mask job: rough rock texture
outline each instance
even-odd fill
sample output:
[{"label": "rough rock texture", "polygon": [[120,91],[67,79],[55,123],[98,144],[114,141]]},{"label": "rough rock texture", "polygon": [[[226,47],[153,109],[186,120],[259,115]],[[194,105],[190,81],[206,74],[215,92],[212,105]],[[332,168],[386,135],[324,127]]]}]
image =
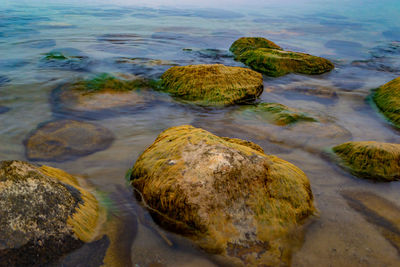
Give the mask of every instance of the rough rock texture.
[{"label": "rough rock texture", "polygon": [[400,144],[385,143],[370,141],[362,141],[360,142],[348,142],[334,147],[333,150],[340,159],[344,162],[342,162],[345,167],[349,168],[352,173],[357,176],[376,180],[389,181],[400,180]]},{"label": "rough rock texture", "polygon": [[113,133],[108,129],[96,124],[72,120],[59,120],[46,123],[40,126],[29,136],[25,142],[26,155],[29,160],[61,161],[73,159],[77,157],[88,155],[98,151],[103,150],[110,146],[114,139]]},{"label": "rough rock texture", "polygon": [[173,67],[166,71],[162,76],[162,85],[163,89],[171,94],[184,100],[188,100],[201,105],[226,105],[244,102],[257,98],[263,92],[263,82],[262,75],[249,69],[238,67],[228,67],[218,63],[213,65],[192,65],[180,67]]},{"label": "rough rock texture", "polygon": [[264,121],[266,121],[277,125],[284,126],[292,124],[303,121],[314,122],[317,120],[311,117],[306,114],[278,103],[261,103],[254,106],[244,106],[240,111],[241,114],[246,117],[255,117]]},{"label": "rough rock texture", "polygon": [[24,266],[29,265],[42,266],[56,261],[65,254],[80,247],[93,239],[99,219],[99,204],[93,195],[78,185],[77,179],[61,170],[46,166],[39,167],[20,161],[1,161],[0,166],[0,266]]},{"label": "rough rock texture", "polygon": [[292,247],[289,235],[300,223],[314,212],[313,197],[308,179],[304,173],[295,166],[274,156],[266,155],[258,145],[240,139],[220,138],[202,129],[189,126],[179,126],[168,129],[160,134],[156,140],[139,158],[133,168],[131,179],[134,187],[140,192],[145,204],[157,221],[165,227],[190,237],[202,248],[213,253],[218,253],[241,260],[243,263],[254,266],[276,266],[289,264]]},{"label": "rough rock texture", "polygon": [[235,41],[231,46],[229,50],[236,56],[234,57],[238,57],[243,53],[250,50],[254,50],[260,48],[266,48],[282,50],[282,48],[277,45],[273,42],[264,38],[260,37],[242,37]]},{"label": "rough rock texture", "polygon": [[396,127],[400,128],[400,77],[399,77],[383,85],[376,90],[373,96],[374,101],[378,107],[382,112]]},{"label": "rough rock texture", "polygon": [[240,55],[238,59],[253,69],[269,76],[278,77],[289,73],[312,74],[321,74],[331,70],[335,67],[329,60],[319,57],[303,53],[278,50],[276,49],[259,48],[255,50],[250,50]]},{"label": "rough rock texture", "polygon": [[145,108],[153,99],[148,90],[151,86],[148,82],[143,79],[134,76],[129,79],[118,78],[108,74],[101,74],[92,79],[81,81],[71,84],[66,84],[56,88],[52,94],[52,102],[55,112],[60,113],[66,113],[84,117],[93,117],[110,116],[118,114],[126,114],[127,112]]}]

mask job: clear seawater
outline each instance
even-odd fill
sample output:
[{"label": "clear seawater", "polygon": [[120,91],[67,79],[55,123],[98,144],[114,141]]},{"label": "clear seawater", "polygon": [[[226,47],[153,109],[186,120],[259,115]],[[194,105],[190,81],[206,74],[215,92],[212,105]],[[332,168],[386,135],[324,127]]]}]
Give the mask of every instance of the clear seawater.
[{"label": "clear seawater", "polygon": [[[164,94],[152,105],[136,112],[116,116],[87,118],[113,131],[116,139],[109,149],[62,163],[41,162],[84,177],[98,190],[111,196],[122,220],[132,221],[139,217],[137,231],[128,227],[123,249],[131,266],[149,266],[157,262],[165,266],[212,266],[216,264],[203,252],[186,240],[158,228],[135,200],[125,178],[125,173],[162,130],[175,125],[190,124],[206,129],[220,136],[236,137],[253,141],[263,147],[268,154],[274,154],[300,167],[309,177],[320,215],[306,228],[303,245],[293,255],[292,266],[400,266],[400,254],[382,234],[359,213],[350,208],[341,193],[346,190],[368,191],[397,203],[400,198],[400,182],[376,183],[356,178],[346,173],[318,152],[346,141],[368,140],[399,143],[399,131],[388,124],[366,100],[372,89],[400,76],[400,5],[397,0],[275,1],[207,1],[203,3],[182,1],[60,1],[17,1],[0,0],[0,160],[15,159],[26,160],[23,142],[27,135],[41,123],[56,119],[59,115],[51,103],[51,91],[59,85],[80,78],[86,78],[102,72],[132,74],[157,79],[171,64],[182,65],[206,63],[221,63],[234,66],[244,66],[234,60],[228,50],[232,42],[242,36],[260,36],[272,40],[283,48],[325,57],[333,61],[336,67],[332,72],[318,76],[288,75],[278,78],[263,77],[265,89],[258,102],[277,102],[315,114],[331,122],[333,128],[309,130],[301,128],[286,129],[269,125],[254,118],[243,118],[235,115],[240,107],[234,106],[219,109],[195,107],[179,102]],[[88,58],[80,67],[47,65],[42,60],[44,53],[65,49]],[[144,62],[151,60],[164,60],[167,65],[124,64],[117,61],[122,58],[138,58]],[[157,232],[162,231],[174,242],[170,247]],[[331,133],[339,129],[338,136]]]}]

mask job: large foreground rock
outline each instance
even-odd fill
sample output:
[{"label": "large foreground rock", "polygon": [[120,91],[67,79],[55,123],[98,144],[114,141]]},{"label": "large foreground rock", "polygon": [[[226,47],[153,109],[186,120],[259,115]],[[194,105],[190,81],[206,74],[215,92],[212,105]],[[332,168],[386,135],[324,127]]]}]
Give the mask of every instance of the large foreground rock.
[{"label": "large foreground rock", "polygon": [[[56,262],[64,255],[78,248],[82,247],[85,243],[93,240],[99,221],[100,208],[97,200],[92,194],[80,186],[76,178],[61,170],[45,166],[38,167],[21,161],[1,161],[0,166],[0,266],[43,266],[47,264]],[[99,250],[97,254],[103,254]]]},{"label": "large foreground rock", "polygon": [[374,101],[378,107],[382,112],[396,127],[400,128],[400,77],[399,77],[383,85],[376,90],[373,96]]},{"label": "large foreground rock", "polygon": [[319,57],[303,53],[282,50],[281,48],[265,38],[241,38],[232,44],[230,50],[235,54],[235,58],[255,70],[270,76],[277,77],[290,73],[311,74],[309,75],[320,74],[333,70],[334,66],[329,60]]},{"label": "large foreground rock", "polygon": [[334,147],[333,150],[342,161],[342,165],[349,169],[355,176],[377,180],[388,181],[400,180],[400,144],[385,143],[370,141],[361,141],[359,142],[348,142]]},{"label": "large foreground rock", "polygon": [[191,101],[197,104],[204,105],[226,105],[244,102],[256,99],[263,92],[263,82],[262,75],[249,69],[238,67],[228,67],[218,63],[213,65],[192,65],[180,67],[173,67],[166,71],[162,76],[162,85],[163,89],[172,95],[180,98],[184,100]]},{"label": "large foreground rock", "polygon": [[25,142],[26,155],[29,160],[60,161],[70,160],[82,156],[88,155],[101,150],[105,149],[110,146],[114,139],[114,136],[112,132],[103,126],[97,124],[73,120],[58,120],[42,124],[33,132],[30,135]]},{"label": "large foreground rock", "polygon": [[131,179],[133,185],[141,194],[145,203],[156,220],[165,227],[188,236],[206,251],[240,259],[243,263],[255,266],[286,265],[290,261],[291,244],[290,233],[309,216],[314,212],[313,197],[308,179],[304,173],[295,166],[277,157],[265,154],[258,145],[244,140],[218,137],[202,129],[189,126],[179,126],[168,129],[160,134],[156,140],[139,158],[133,168]]}]

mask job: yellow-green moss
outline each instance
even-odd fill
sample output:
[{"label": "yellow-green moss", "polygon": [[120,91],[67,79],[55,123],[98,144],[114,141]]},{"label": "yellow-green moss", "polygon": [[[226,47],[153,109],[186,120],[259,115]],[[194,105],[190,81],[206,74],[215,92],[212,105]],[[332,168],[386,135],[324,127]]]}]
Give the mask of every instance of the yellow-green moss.
[{"label": "yellow-green moss", "polygon": [[244,117],[254,117],[280,126],[284,126],[292,124],[303,121],[313,122],[317,121],[317,120],[309,116],[305,113],[300,112],[296,110],[289,108],[287,106],[277,103],[261,103],[254,106],[245,106],[240,109],[240,111]]},{"label": "yellow-green moss", "polygon": [[42,173],[50,177],[57,179],[63,183],[71,186],[78,190],[81,194],[82,202],[78,204],[78,206],[73,214],[68,218],[67,223],[72,229],[77,238],[85,242],[91,241],[95,236],[98,224],[100,208],[99,209],[99,204],[94,195],[86,190],[79,186],[77,179],[71,175],[59,169],[43,165],[39,169]]},{"label": "yellow-green moss", "polygon": [[399,77],[383,85],[377,89],[373,96],[374,101],[378,107],[387,118],[396,126],[400,129],[400,77]]},{"label": "yellow-green moss", "polygon": [[163,90],[176,97],[202,105],[226,105],[253,100],[259,96],[263,90],[263,80],[260,74],[249,69],[237,67],[230,67],[218,64],[212,65],[192,65],[180,67],[173,67],[166,71],[161,77]]},{"label": "yellow-green moss", "polygon": [[[238,257],[247,264],[253,260],[255,265],[264,264],[259,257],[251,253],[251,248],[272,242],[285,246],[282,242],[286,242],[289,232],[314,212],[313,197],[308,179],[302,171],[293,165],[274,156],[267,156],[258,145],[239,139],[221,138],[201,129],[185,125],[168,129],[161,133],[154,142],[137,160],[132,170],[131,179],[132,185],[141,193],[146,206],[161,225],[192,238],[201,247],[209,252]],[[288,264],[288,257],[283,258],[274,254],[273,259]],[[268,245],[262,245],[263,249],[259,254],[263,255],[268,252]],[[239,248],[233,250],[229,247]]]},{"label": "yellow-green moss", "polygon": [[342,160],[342,164],[350,170],[352,174],[360,177],[378,180],[389,181],[400,180],[400,145],[398,144],[374,142],[375,141],[362,141],[360,142],[348,142],[334,147],[333,150],[336,154]]},{"label": "yellow-green moss", "polygon": [[246,51],[239,56],[238,59],[253,69],[269,76],[278,77],[289,73],[312,74],[321,74],[331,70],[335,67],[329,60],[303,53],[263,48],[258,48],[260,49]]},{"label": "yellow-green moss", "polygon": [[235,41],[231,46],[229,50],[236,56],[234,57],[238,57],[243,53],[250,50],[254,50],[260,48],[266,48],[282,50],[282,48],[277,45],[273,42],[264,38],[260,37],[242,37]]}]

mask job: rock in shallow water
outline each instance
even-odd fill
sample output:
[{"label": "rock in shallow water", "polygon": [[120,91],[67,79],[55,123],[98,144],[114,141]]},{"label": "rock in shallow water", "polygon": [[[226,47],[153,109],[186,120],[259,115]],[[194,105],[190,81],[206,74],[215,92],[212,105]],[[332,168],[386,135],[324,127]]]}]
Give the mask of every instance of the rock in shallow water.
[{"label": "rock in shallow water", "polygon": [[278,77],[289,73],[312,74],[321,74],[332,70],[334,66],[329,60],[303,53],[287,51],[282,50],[281,48],[274,43],[264,38],[258,37],[247,37],[245,38],[240,38],[231,45],[230,51],[234,53],[236,59],[247,65],[253,69],[269,76]]},{"label": "rock in shallow water", "polygon": [[73,159],[77,157],[88,155],[98,151],[103,150],[110,146],[114,139],[113,133],[108,129],[96,124],[72,120],[59,120],[46,123],[40,126],[29,136],[25,142],[26,155],[28,159],[32,160],[53,161],[63,161]]},{"label": "rock in shallow water", "polygon": [[161,77],[163,90],[171,94],[184,100],[190,101],[202,105],[226,105],[244,102],[253,100],[259,96],[263,90],[263,82],[262,75],[249,69],[238,67],[230,67],[218,64],[212,65],[192,65],[181,67],[173,67],[166,71]]},{"label": "rock in shallow water", "polygon": [[400,144],[383,143],[371,141],[361,141],[359,142],[348,142],[334,147],[333,150],[336,154],[342,160],[342,164],[347,168],[355,175],[360,177],[369,178],[374,180],[389,181],[400,180]]},{"label": "rock in shallow water", "polygon": [[53,112],[58,113],[72,115],[79,117],[91,118],[108,117],[125,114],[143,109],[153,101],[153,97],[148,90],[151,86],[148,82],[141,78],[134,76],[133,79],[126,79],[118,78],[105,73],[98,75],[92,79],[76,82],[72,84],[66,84],[54,89],[52,93]]},{"label": "rock in shallow water", "polygon": [[204,249],[208,251],[239,259],[246,264],[257,266],[261,264],[271,265],[288,264],[292,248],[289,233],[293,230],[315,211],[310,184],[305,174],[295,166],[274,156],[266,155],[258,145],[244,140],[218,137],[204,130],[190,126],[179,126],[168,129],[159,135],[155,142],[140,156],[133,168],[131,179],[132,184],[139,192],[156,221],[165,227],[188,236]]},{"label": "rock in shallow water", "polygon": [[64,255],[82,246],[93,239],[99,222],[99,204],[93,195],[81,187],[75,177],[68,174],[61,170],[46,166],[38,167],[25,162],[17,161],[1,161],[0,166],[0,266],[40,266],[56,262]]},{"label": "rock in shallow water", "polygon": [[373,99],[377,106],[383,113],[396,127],[400,128],[400,77],[399,77],[383,85],[376,90],[373,95]]}]

